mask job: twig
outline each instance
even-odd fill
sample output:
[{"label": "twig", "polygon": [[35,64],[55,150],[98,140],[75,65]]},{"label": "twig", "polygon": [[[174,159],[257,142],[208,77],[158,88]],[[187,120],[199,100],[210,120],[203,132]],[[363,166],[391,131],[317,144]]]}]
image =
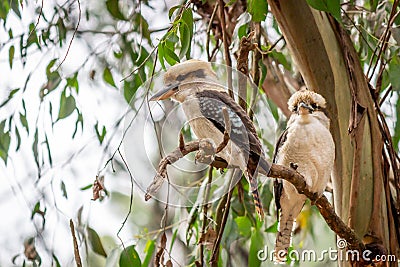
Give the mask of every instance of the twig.
[{"label": "twig", "polygon": [[122,223],[122,224],[117,233],[117,236],[123,246],[123,247],[125,251],[125,247],[123,241],[119,235],[125,225],[125,224],[128,219],[130,214],[131,214],[133,202],[133,177],[128,165],[120,151],[119,147],[117,150],[127,170],[130,177],[131,184],[130,193],[130,201],[128,213],[126,215]]},{"label": "twig", "polygon": [[77,266],[78,267],[82,267],[82,264],[79,252],[77,240],[75,233],[75,230],[74,225],[72,219],[70,219],[70,227],[73,240],[74,252],[75,261]]},{"label": "twig", "polygon": [[370,75],[369,74],[371,69],[372,63],[372,61],[375,55],[376,49],[375,50],[371,59],[367,73],[367,76],[370,81],[378,65],[379,60],[384,53],[387,48],[389,39],[391,34],[390,30],[391,26],[394,22],[400,11],[396,12],[398,6],[400,1],[399,0],[395,0],[393,4],[391,12],[389,17],[389,21],[385,30],[380,39],[381,43],[382,41],[382,46],[380,47],[379,52],[377,56],[377,60],[374,66]]},{"label": "twig", "polygon": [[[204,195],[203,204],[203,214],[202,219],[203,223],[201,231],[200,240],[202,240],[206,232],[207,223],[208,203],[207,205],[209,194],[210,188],[212,180],[213,167],[211,166],[210,165],[208,175],[208,179]],[[200,266],[203,266],[204,264],[204,245],[202,241],[200,244]]]},{"label": "twig", "polygon": [[219,13],[221,25],[222,36],[224,48],[224,56],[227,70],[228,84],[228,91],[230,96],[234,99],[233,89],[232,82],[232,63],[229,51],[229,45],[227,40],[226,31],[226,27],[225,14],[224,7],[225,5],[223,0],[218,0],[219,8]]},{"label": "twig", "polygon": [[[253,111],[255,107],[258,90],[261,86],[260,81],[260,70],[259,63],[262,58],[262,55],[257,48],[253,50],[252,67],[252,77],[253,81],[257,86],[257,88],[253,88],[252,93],[250,100],[249,110],[248,113],[250,118],[253,119],[254,113],[254,111]],[[254,44],[260,44],[261,42],[261,24],[259,23],[254,23],[255,40]],[[257,45],[254,46],[257,47]]]},{"label": "twig", "polygon": [[70,41],[65,55],[63,59],[59,65],[58,66],[56,70],[58,70],[65,61],[69,53],[70,49],[72,45],[72,43],[75,37],[79,27],[81,19],[81,12],[82,14],[80,0],[77,0],[79,12],[78,15],[78,19],[76,27],[73,33],[72,37]]},{"label": "twig", "polygon": [[[231,183],[229,187],[230,189],[227,195],[225,195],[217,209],[217,232],[218,234],[213,247],[212,255],[210,261],[212,267],[217,267],[218,265],[219,248],[220,244],[227,220],[229,213],[232,195],[233,194],[234,186],[233,188]],[[235,169],[232,174],[230,178],[230,183],[233,181],[238,181],[238,177],[242,176],[242,171],[238,169]],[[218,217],[218,211],[222,211],[222,217],[220,220]]]},{"label": "twig", "polygon": [[355,232],[346,225],[335,212],[332,206],[324,195],[319,196],[318,194],[310,191],[306,183],[304,178],[301,174],[294,170],[277,164],[272,164],[268,176],[268,177],[285,179],[294,185],[299,193],[303,194],[309,198],[318,208],[321,214],[324,218],[330,228],[340,237],[346,240],[349,244],[349,248],[357,250],[361,252],[365,250],[365,247],[361,240],[356,236]]},{"label": "twig", "polygon": [[38,25],[40,21],[41,15],[42,17],[43,11],[44,1],[42,0],[41,3],[41,5],[38,17],[36,22],[34,26],[30,32],[28,36],[28,40],[29,38],[34,31],[36,31]]},{"label": "twig", "polygon": [[[325,196],[321,196],[309,190],[305,181],[305,178],[298,172],[290,168],[281,165],[273,164],[272,165],[267,177],[274,178],[280,178],[288,181],[294,185],[299,193],[306,196],[317,206],[328,225],[338,236],[344,239],[348,242],[348,247],[363,252],[365,247],[361,240],[357,237],[353,230],[350,228],[338,217],[333,208]],[[167,171],[166,170],[167,165],[172,164],[189,153],[200,150],[200,142],[207,142],[208,139],[203,139],[190,142],[185,144],[183,149],[178,148],[173,151],[164,158],[161,161],[158,167],[158,170],[153,182],[149,187],[146,194],[146,198],[150,198],[153,193],[157,192],[162,183]],[[213,161],[210,165],[214,165]],[[229,167],[226,163],[225,167]],[[209,141],[211,146],[213,144]]]},{"label": "twig", "polygon": [[392,92],[393,88],[391,84],[390,86],[386,91],[384,95],[379,102],[379,107],[381,107],[384,102],[388,96],[391,92]]},{"label": "twig", "polygon": [[209,61],[211,61],[212,57],[209,50],[210,38],[210,34],[212,23],[214,19],[216,12],[218,8],[218,3],[216,3],[214,9],[210,18],[210,20],[207,29],[206,49],[208,60]]},{"label": "twig", "polygon": [[239,104],[243,109],[243,110],[247,111],[247,78],[249,73],[248,62],[248,56],[250,51],[255,47],[252,41],[253,35],[254,37],[254,32],[251,32],[247,37],[245,36],[240,40],[239,53],[237,61],[237,69],[244,75],[239,75],[239,79],[238,84],[239,82],[238,90]]}]

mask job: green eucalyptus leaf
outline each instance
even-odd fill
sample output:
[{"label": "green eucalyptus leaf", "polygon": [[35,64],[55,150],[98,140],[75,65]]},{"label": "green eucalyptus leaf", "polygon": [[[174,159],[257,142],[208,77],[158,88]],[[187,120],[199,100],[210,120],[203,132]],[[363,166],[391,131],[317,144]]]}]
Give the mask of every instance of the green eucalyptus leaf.
[{"label": "green eucalyptus leaf", "polygon": [[[5,164],[7,164],[8,154],[9,149],[10,145],[11,139],[9,131],[5,132],[4,131],[4,124],[0,132],[0,156],[3,160]],[[3,121],[2,124],[4,123],[5,125],[5,121]]]},{"label": "green eucalyptus leaf", "polygon": [[239,234],[244,237],[250,237],[251,233],[251,229],[252,225],[251,222],[247,216],[241,216],[236,218],[235,217],[235,221],[237,225],[239,230]]},{"label": "green eucalyptus leaf", "polygon": [[29,128],[28,123],[26,117],[26,116],[21,113],[20,114],[20,121],[22,125],[26,130],[29,135]]},{"label": "green eucalyptus leaf", "polygon": [[107,0],[106,3],[106,5],[107,9],[113,18],[120,20],[126,20],[124,16],[121,12],[119,8],[119,1],[117,0]]},{"label": "green eucalyptus leaf", "polygon": [[142,266],[150,266],[151,260],[155,250],[156,245],[154,240],[148,240],[145,247],[144,251],[145,255]]},{"label": "green eucalyptus leaf", "polygon": [[169,65],[173,66],[174,65],[177,63],[181,62],[180,61],[179,57],[169,48],[166,45],[164,48],[165,56],[165,58]]},{"label": "green eucalyptus leaf", "polygon": [[141,261],[139,255],[136,250],[134,245],[127,247],[126,249],[122,251],[120,256],[119,263],[120,267],[127,267],[138,266],[142,266]]},{"label": "green eucalyptus leaf", "polygon": [[391,62],[389,65],[388,74],[389,72],[389,80],[393,88],[393,90],[400,91],[400,64],[399,64],[396,62]]},{"label": "green eucalyptus leaf", "polygon": [[171,19],[175,11],[179,9],[181,6],[182,5],[179,5],[171,7],[168,13],[168,16],[171,21]]},{"label": "green eucalyptus leaf", "polygon": [[38,145],[38,129],[37,126],[35,132],[34,136],[34,140],[32,146],[32,150],[34,157],[35,162],[37,167],[39,168],[40,164],[39,166],[39,162]]},{"label": "green eucalyptus leaf", "polygon": [[62,192],[63,197],[67,199],[68,199],[68,196],[65,183],[62,181],[61,180],[60,188]]},{"label": "green eucalyptus leaf", "polygon": [[399,150],[398,147],[399,147],[400,139],[400,97],[398,93],[397,97],[396,110],[396,119],[397,117],[395,124],[394,134],[392,138],[393,140],[393,145],[397,152]]},{"label": "green eucalyptus leaf", "polygon": [[260,22],[265,20],[268,12],[268,4],[266,0],[247,0],[247,3],[248,11],[251,15],[254,22]]},{"label": "green eucalyptus leaf", "polygon": [[248,260],[248,265],[254,267],[252,266],[257,267],[261,265],[261,261],[258,257],[258,251],[262,249],[263,249],[264,245],[263,234],[259,231],[258,231],[253,228],[253,230],[251,234],[250,243],[249,255]]},{"label": "green eucalyptus leaf", "polygon": [[181,58],[189,53],[190,55],[191,39],[189,27],[184,23],[181,23],[179,27],[180,39],[181,44],[181,48],[179,56],[179,58]]},{"label": "green eucalyptus leaf", "polygon": [[66,96],[66,91],[64,90],[61,95],[60,100],[60,106],[57,120],[60,120],[65,118],[72,114],[72,113],[76,108],[76,103],[75,99],[72,95]]},{"label": "green eucalyptus leaf", "polygon": [[21,143],[21,137],[17,126],[15,126],[15,134],[17,138],[17,144],[16,151],[18,151],[20,147]]},{"label": "green eucalyptus leaf", "polygon": [[7,104],[20,89],[21,88],[17,88],[12,90],[11,90],[9,94],[7,99],[0,104],[0,108]]},{"label": "green eucalyptus leaf", "polygon": [[165,64],[165,60],[164,62],[165,57],[164,48],[164,43],[160,42],[158,46],[158,59],[164,71],[166,69]]},{"label": "green eucalyptus leaf", "polygon": [[91,247],[95,253],[102,256],[107,257],[107,253],[105,251],[100,238],[96,231],[93,229],[89,227],[88,228],[88,239],[91,246]]},{"label": "green eucalyptus leaf", "polygon": [[15,52],[15,48],[13,44],[9,49],[9,63],[10,69],[12,69]]},{"label": "green eucalyptus leaf", "polygon": [[109,68],[107,67],[106,67],[103,72],[103,79],[106,83],[115,88],[117,88],[114,81],[112,74]]},{"label": "green eucalyptus leaf", "polygon": [[100,134],[100,132],[98,126],[99,128],[98,121],[95,125],[95,128],[96,134],[101,145],[105,137],[107,131],[106,130],[105,126],[104,125]]}]

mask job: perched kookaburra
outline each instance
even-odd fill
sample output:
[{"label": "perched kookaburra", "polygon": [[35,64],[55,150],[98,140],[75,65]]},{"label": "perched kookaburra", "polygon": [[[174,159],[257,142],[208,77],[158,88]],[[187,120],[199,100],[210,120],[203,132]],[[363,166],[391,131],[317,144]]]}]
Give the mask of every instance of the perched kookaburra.
[{"label": "perched kookaburra", "polygon": [[[330,177],[333,167],[335,156],[335,147],[333,139],[329,130],[330,122],[324,111],[326,104],[325,99],[320,95],[314,92],[303,89],[292,95],[288,102],[288,106],[292,113],[287,125],[287,129],[282,134],[277,143],[274,158],[274,163],[280,164],[289,167],[297,166],[297,171],[303,175],[311,191],[322,194],[325,189]],[[275,255],[277,261],[284,261],[290,244],[293,225],[305,202],[306,196],[298,193],[295,187],[289,182],[276,180],[274,185],[275,199],[278,211],[280,212],[279,225],[279,231],[276,238]]]},{"label": "perched kookaburra", "polygon": [[264,218],[263,208],[259,196],[257,184],[257,180],[258,166],[266,174],[269,170],[270,165],[266,161],[263,155],[262,147],[253,124],[246,113],[228,94],[226,90],[219,81],[218,78],[208,62],[197,60],[190,60],[173,66],[164,74],[164,83],[166,88],[153,96],[150,100],[160,100],[171,98],[182,103],[183,110],[193,131],[198,138],[208,138],[214,141],[216,146],[222,143],[226,126],[223,114],[223,108],[225,108],[229,117],[229,121],[231,130],[229,134],[229,140],[225,148],[216,155],[225,160],[230,166],[239,167],[244,173],[250,184],[251,191],[254,199],[255,207],[260,219]]}]

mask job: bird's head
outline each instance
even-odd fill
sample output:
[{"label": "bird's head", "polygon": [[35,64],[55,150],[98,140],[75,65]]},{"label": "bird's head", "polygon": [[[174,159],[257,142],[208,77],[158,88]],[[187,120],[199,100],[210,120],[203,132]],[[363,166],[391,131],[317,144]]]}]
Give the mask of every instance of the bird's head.
[{"label": "bird's head", "polygon": [[190,94],[192,90],[199,90],[207,88],[207,84],[218,84],[218,80],[216,74],[212,69],[210,63],[204,61],[192,59],[181,63],[177,64],[169,68],[164,75],[164,89],[163,89],[151,97],[149,101],[162,100],[171,98],[182,102],[186,95],[186,94]]},{"label": "bird's head", "polygon": [[306,89],[302,89],[293,94],[290,98],[288,102],[289,111],[290,110],[294,113],[301,115],[304,115],[311,114],[316,111],[321,111],[321,110],[326,108],[326,102],[324,98],[320,95],[317,93],[310,91]]}]

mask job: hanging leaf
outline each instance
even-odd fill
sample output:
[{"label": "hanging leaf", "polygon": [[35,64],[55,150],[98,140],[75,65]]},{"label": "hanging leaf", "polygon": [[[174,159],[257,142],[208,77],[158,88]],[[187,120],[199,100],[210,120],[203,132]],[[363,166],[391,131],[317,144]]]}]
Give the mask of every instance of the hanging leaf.
[{"label": "hanging leaf", "polygon": [[9,3],[9,1],[0,1],[0,18],[4,20],[4,24],[6,21],[6,19],[10,8]]},{"label": "hanging leaf", "polygon": [[276,220],[274,224],[273,224],[267,228],[266,227],[265,232],[270,233],[277,233],[278,231],[278,220]]},{"label": "hanging leaf", "polygon": [[128,104],[130,104],[137,91],[137,90],[142,84],[142,80],[139,75],[135,75],[132,81],[129,81],[125,80],[124,83],[124,97]]},{"label": "hanging leaf", "polygon": [[109,68],[107,67],[106,67],[103,72],[103,80],[108,84],[115,88],[117,88],[114,81],[112,74]]},{"label": "hanging leaf", "polygon": [[82,132],[83,130],[83,116],[81,112],[80,113],[78,109],[77,108],[78,115],[77,119],[75,123],[75,128],[73,133],[72,138],[75,138],[75,136],[77,132],[79,124],[80,124]]},{"label": "hanging leaf", "polygon": [[177,63],[181,62],[180,61],[179,57],[169,48],[166,45],[164,48],[165,56],[165,58],[169,65],[173,66],[174,65]]},{"label": "hanging leaf", "polygon": [[18,151],[20,147],[21,143],[21,137],[17,126],[15,126],[15,134],[17,138],[17,144],[16,151]]},{"label": "hanging leaf", "polygon": [[127,247],[126,249],[121,252],[121,254],[119,262],[120,267],[127,267],[138,266],[142,266],[141,261],[137,252],[134,245]]},{"label": "hanging leaf", "polygon": [[[91,246],[91,247],[95,253],[102,256],[107,257],[107,255],[105,251],[99,236],[96,231],[89,227],[88,228],[88,239]],[[140,266],[139,264],[138,266]]]},{"label": "hanging leaf", "polygon": [[65,184],[63,181],[61,181],[60,188],[62,192],[62,194],[64,198],[68,199],[68,196]]},{"label": "hanging leaf", "polygon": [[136,13],[134,19],[134,25],[137,26],[138,30],[143,37],[151,43],[150,31],[149,30],[149,25],[146,19],[139,13]]},{"label": "hanging leaf", "polygon": [[261,265],[261,261],[258,257],[258,251],[264,248],[264,242],[262,233],[258,231],[253,228],[253,229],[250,240],[250,247],[249,252],[248,265],[254,267],[252,266],[257,267]]},{"label": "hanging leaf", "polygon": [[78,72],[75,72],[73,76],[69,77],[66,79],[67,83],[67,87],[68,86],[75,89],[77,94],[78,92],[79,94],[79,83],[77,77],[78,79]]},{"label": "hanging leaf", "polygon": [[396,151],[400,150],[399,149],[400,137],[400,97],[398,93],[397,95],[396,112],[396,121],[394,129],[393,141],[393,145]]},{"label": "hanging leaf", "polygon": [[12,45],[9,49],[9,63],[10,69],[12,69],[14,56],[15,52],[15,47]]},{"label": "hanging leaf", "polygon": [[107,0],[106,3],[106,5],[107,9],[112,16],[113,17],[120,20],[126,20],[124,16],[121,12],[119,8],[119,5],[118,0]]},{"label": "hanging leaf", "polygon": [[0,108],[7,104],[13,97],[15,94],[16,93],[20,90],[20,88],[16,88],[16,89],[11,90],[9,94],[7,99],[0,104]]},{"label": "hanging leaf", "polygon": [[96,134],[101,145],[103,141],[106,134],[106,130],[105,126],[103,126],[101,134],[98,128],[99,127],[98,122],[95,124],[95,128]]},{"label": "hanging leaf", "polygon": [[61,267],[61,265],[57,257],[53,254],[52,256],[56,267]]},{"label": "hanging leaf", "polygon": [[189,28],[185,23],[181,23],[179,27],[180,36],[181,48],[179,56],[179,58],[182,58],[184,56],[189,54],[190,56],[191,38]]},{"label": "hanging leaf", "polygon": [[[182,22],[183,20],[185,26],[187,26],[182,29],[182,33],[180,28],[180,32],[181,36],[180,38],[182,46],[180,57],[181,57],[185,54],[187,59],[191,58],[190,57],[191,51],[191,43],[193,36],[193,29],[194,25],[192,9],[188,8],[187,10],[186,8],[182,14]],[[182,52],[185,51],[185,53]]]},{"label": "hanging leaf", "polygon": [[66,90],[64,90],[61,95],[60,100],[60,106],[57,120],[63,119],[67,117],[72,114],[73,111],[75,110],[76,106],[75,98],[72,95],[66,96]]},{"label": "hanging leaf", "polygon": [[254,22],[260,22],[265,20],[268,12],[268,4],[266,0],[249,0],[247,1],[248,11],[251,15]]},{"label": "hanging leaf", "polygon": [[148,240],[145,247],[144,252],[146,255],[143,261],[142,267],[143,266],[150,266],[150,264],[153,254],[155,250],[155,241],[153,240]]},{"label": "hanging leaf", "polygon": [[79,190],[84,191],[92,188],[93,184],[90,184],[85,186],[80,188]]},{"label": "hanging leaf", "polygon": [[165,59],[164,47],[163,42],[160,42],[157,48],[158,48],[158,59],[164,71],[166,69],[165,64],[164,57]]},{"label": "hanging leaf", "polygon": [[3,160],[5,164],[7,164],[8,154],[8,152],[10,144],[11,139],[9,131],[5,132],[4,130],[6,121],[5,120],[0,123],[0,156]]},{"label": "hanging leaf", "polygon": [[35,162],[38,169],[40,167],[39,163],[38,146],[38,130],[37,126],[35,132],[34,136],[34,140],[32,146],[32,150],[34,157]]},{"label": "hanging leaf", "polygon": [[45,134],[45,142],[48,154],[48,157],[51,168],[52,166],[52,159],[50,147],[49,142],[47,136],[47,134]]},{"label": "hanging leaf", "polygon": [[238,227],[240,235],[244,237],[250,237],[251,233],[251,229],[252,225],[250,220],[248,217],[244,216],[240,216],[240,217],[235,218],[235,221]]},{"label": "hanging leaf", "polygon": [[168,13],[168,16],[171,21],[171,19],[175,11],[179,9],[181,6],[182,5],[179,5],[171,7]]},{"label": "hanging leaf", "polygon": [[29,26],[29,34],[25,48],[27,48],[33,44],[36,44],[39,49],[41,49],[41,47],[38,41],[38,39],[36,29],[34,24],[32,22]]},{"label": "hanging leaf", "polygon": [[393,90],[400,91],[400,64],[398,64],[395,62],[391,62],[389,65],[388,74],[389,72],[389,80],[393,88]]},{"label": "hanging leaf", "polygon": [[21,113],[20,114],[20,121],[23,126],[26,130],[29,135],[29,128],[28,123],[26,117],[26,116]]}]

